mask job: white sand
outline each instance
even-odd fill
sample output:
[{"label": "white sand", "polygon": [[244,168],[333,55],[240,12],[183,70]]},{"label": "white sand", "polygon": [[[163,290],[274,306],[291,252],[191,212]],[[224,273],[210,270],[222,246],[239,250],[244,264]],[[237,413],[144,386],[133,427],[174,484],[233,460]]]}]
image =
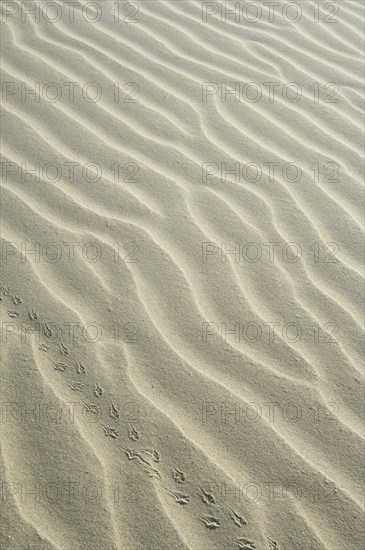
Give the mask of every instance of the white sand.
[{"label": "white sand", "polygon": [[[99,1],[100,21],[90,23],[99,13],[85,0],[77,2],[73,21],[64,2],[2,2],[2,64],[3,70],[2,141],[3,182],[2,201],[2,492],[3,524],[0,543],[3,550],[168,550],[180,548],[195,550],[360,550],[363,546],[363,203],[363,1],[355,0],[279,3],[271,23],[267,4],[240,2],[238,15],[223,16],[222,2],[144,0],[120,4],[120,21],[114,21],[116,2]],[[48,7],[47,17],[60,19],[53,23],[26,14],[35,5]]]}]

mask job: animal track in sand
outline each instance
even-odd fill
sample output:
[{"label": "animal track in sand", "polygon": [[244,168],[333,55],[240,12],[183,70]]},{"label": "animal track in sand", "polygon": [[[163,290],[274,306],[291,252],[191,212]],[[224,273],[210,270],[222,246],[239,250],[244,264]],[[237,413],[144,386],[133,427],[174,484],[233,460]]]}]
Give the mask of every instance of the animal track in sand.
[{"label": "animal track in sand", "polygon": [[30,310],[28,314],[30,319],[33,320],[33,321],[38,319],[38,315],[34,310],[33,308],[32,310]]},{"label": "animal track in sand", "polygon": [[131,460],[136,460],[138,461],[140,457],[141,458],[137,452],[131,449],[128,449],[124,448],[125,453],[128,459]]},{"label": "animal track in sand", "polygon": [[182,505],[184,505],[190,502],[190,496],[179,492],[175,492],[170,490],[165,487],[164,488],[165,490],[173,496],[176,502]]},{"label": "animal track in sand", "polygon": [[59,342],[59,346],[61,354],[64,356],[68,356],[69,354],[68,348],[61,342]]},{"label": "animal track in sand", "polygon": [[129,433],[129,438],[134,441],[136,441],[139,439],[140,435],[139,431],[132,426],[130,424],[128,435]]},{"label": "animal track in sand", "polygon": [[238,546],[240,550],[256,550],[256,546],[255,543],[249,540],[244,538],[241,538],[237,540]]},{"label": "animal track in sand", "polygon": [[241,516],[231,509],[229,509],[230,511],[230,516],[231,518],[238,527],[241,527],[248,524],[244,517]]},{"label": "animal track in sand", "polygon": [[173,474],[173,479],[174,479],[176,483],[181,483],[185,482],[186,478],[186,474],[182,471],[181,472],[178,468],[174,467]]},{"label": "animal track in sand", "polygon": [[149,477],[155,477],[159,479],[162,479],[162,477],[160,473],[157,469],[154,468],[149,465],[145,467],[144,470],[145,471],[148,473]]},{"label": "animal track in sand", "polygon": [[45,323],[43,330],[44,335],[46,338],[50,338],[52,336],[52,332],[47,323]]},{"label": "animal track in sand", "polygon": [[76,359],[76,363],[77,367],[76,365],[77,374],[84,374],[82,375],[86,374],[86,371],[84,366],[77,360]]},{"label": "animal track in sand", "polygon": [[8,285],[2,285],[1,288],[3,292],[3,295],[6,296],[12,295],[14,294],[13,292]]},{"label": "animal track in sand", "polygon": [[22,301],[19,296],[18,296],[14,294],[13,295],[13,303],[16,305],[20,305],[18,304],[22,303]]},{"label": "animal track in sand", "polygon": [[270,550],[280,550],[278,543],[268,537],[267,536],[267,540],[269,545]]},{"label": "animal track in sand", "polygon": [[109,416],[114,419],[118,419],[119,417],[119,412],[115,405],[112,403],[109,409]]},{"label": "animal track in sand", "polygon": [[19,316],[19,314],[17,312],[9,310],[7,310],[7,312],[9,316],[9,317],[14,318],[20,317]]},{"label": "animal track in sand", "polygon": [[77,391],[81,391],[85,388],[85,384],[80,383],[78,382],[74,382],[68,381],[68,383],[70,386],[72,390]]},{"label": "animal track in sand", "polygon": [[200,487],[198,487],[201,493],[201,497],[203,501],[203,502],[210,506],[211,505],[215,505],[216,503],[216,501],[215,496],[205,491]]},{"label": "animal track in sand", "polygon": [[102,425],[103,428],[106,436],[108,436],[114,439],[118,437],[118,432],[113,428],[106,427],[105,425]]},{"label": "animal track in sand", "polygon": [[96,397],[101,397],[103,394],[104,391],[96,382],[95,385],[93,392]]},{"label": "animal track in sand", "polygon": [[95,414],[98,414],[99,412],[99,406],[96,404],[88,403],[84,401],[83,402],[83,403],[86,409],[91,412]]},{"label": "animal track in sand", "polygon": [[206,528],[211,529],[215,529],[220,527],[221,526],[220,521],[219,519],[213,516],[203,516],[201,519],[201,520],[205,525]]},{"label": "animal track in sand", "polygon": [[159,471],[151,466],[149,462],[142,457],[141,453],[136,451],[133,449],[124,448],[125,453],[128,459],[131,460],[135,460],[137,464],[139,464],[143,466],[144,467],[144,471],[151,477],[155,477],[159,479],[163,479]]},{"label": "animal track in sand", "polygon": [[40,343],[38,346],[40,350],[45,351],[43,352],[47,352],[49,351],[49,347],[45,344],[44,343]]},{"label": "animal track in sand", "polygon": [[136,460],[137,462],[140,461],[150,467],[150,466],[149,462],[142,457],[140,453],[141,452],[136,451],[133,449],[123,448],[125,452],[125,453],[129,460]]},{"label": "animal track in sand", "polygon": [[58,370],[63,372],[67,370],[68,367],[69,366],[61,362],[57,362],[51,361],[54,366],[55,370]]},{"label": "animal track in sand", "polygon": [[155,462],[159,462],[161,458],[161,456],[159,452],[155,450],[151,449],[142,449],[141,453],[142,452],[145,452],[150,454]]}]

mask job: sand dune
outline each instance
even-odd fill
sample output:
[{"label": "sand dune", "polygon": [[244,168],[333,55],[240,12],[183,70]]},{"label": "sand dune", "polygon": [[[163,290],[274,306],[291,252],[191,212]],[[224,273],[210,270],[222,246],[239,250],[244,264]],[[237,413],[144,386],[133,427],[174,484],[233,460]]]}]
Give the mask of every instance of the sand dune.
[{"label": "sand dune", "polygon": [[364,435],[363,336],[364,325],[363,260],[363,160],[364,4],[356,0],[281,2],[273,9],[270,3],[173,0],[74,2],[2,2],[2,208],[1,302],[2,324],[2,548],[12,550],[166,550],[360,550],[364,541],[363,462]]}]

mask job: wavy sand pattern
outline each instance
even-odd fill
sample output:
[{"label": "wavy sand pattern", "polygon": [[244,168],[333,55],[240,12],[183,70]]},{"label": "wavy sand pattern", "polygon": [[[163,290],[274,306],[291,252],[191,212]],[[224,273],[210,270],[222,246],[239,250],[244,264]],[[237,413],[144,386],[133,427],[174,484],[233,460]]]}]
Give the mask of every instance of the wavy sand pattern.
[{"label": "wavy sand pattern", "polygon": [[[2,328],[2,479],[3,523],[0,547],[11,550],[174,550],[360,550],[363,546],[363,272],[363,2],[355,0],[300,2],[302,16],[294,23],[296,8],[281,0],[271,22],[268,3],[205,2],[197,0],[144,0],[133,2],[77,2],[72,18],[64,0],[2,3],[2,160],[3,166],[1,296]],[[223,9],[239,10],[224,20]],[[259,86],[263,96],[252,100]],[[101,89],[99,101],[89,100]]]}]

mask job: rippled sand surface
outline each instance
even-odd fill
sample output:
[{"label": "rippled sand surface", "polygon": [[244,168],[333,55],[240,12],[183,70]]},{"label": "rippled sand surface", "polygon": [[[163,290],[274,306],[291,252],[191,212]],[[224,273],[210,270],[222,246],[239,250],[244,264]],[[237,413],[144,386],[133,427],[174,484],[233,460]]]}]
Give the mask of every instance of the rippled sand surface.
[{"label": "rippled sand surface", "polygon": [[72,9],[62,0],[53,1],[2,2],[2,207],[1,307],[2,319],[2,511],[1,547],[5,550],[356,550],[363,548],[363,299],[363,155],[364,3],[358,0],[278,2],[274,12],[268,3],[142,0],[130,2],[76,2]]}]

